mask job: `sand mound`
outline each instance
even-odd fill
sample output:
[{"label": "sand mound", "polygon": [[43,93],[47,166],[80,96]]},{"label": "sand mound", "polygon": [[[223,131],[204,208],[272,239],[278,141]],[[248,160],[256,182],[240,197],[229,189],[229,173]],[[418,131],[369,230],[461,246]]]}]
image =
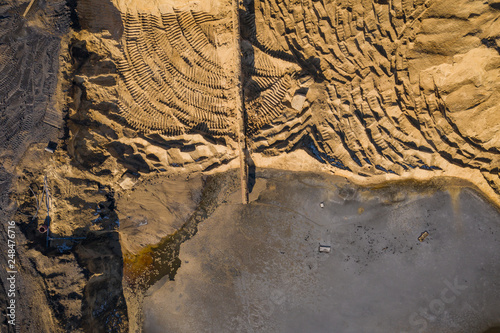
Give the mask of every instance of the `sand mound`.
[{"label": "sand mound", "polygon": [[[238,89],[244,94],[245,139],[257,166],[266,164],[260,157],[284,155],[301,148],[310,153],[309,163],[322,162],[327,169],[351,176],[361,182],[402,177],[430,178],[442,174],[470,178],[492,197],[497,196],[499,183],[498,98],[498,8],[493,4],[462,3],[450,9],[446,1],[373,3],[358,1],[346,3],[314,2],[298,5],[288,1],[245,1],[240,9],[241,43],[234,42],[231,4],[223,1],[202,6],[186,6],[176,3],[140,8],[132,4],[84,1],[79,4],[83,30],[74,36],[73,45],[83,56],[75,56],[73,95],[69,118],[70,140],[75,143],[72,153],[79,161],[94,160],[95,173],[109,168],[104,161],[111,158],[124,169],[141,172],[187,170],[210,170],[228,163],[238,155]],[[95,15],[96,7],[113,18],[104,22]],[[241,69],[235,68],[233,61],[241,51]],[[242,73],[241,87],[237,77],[240,69]]]}]

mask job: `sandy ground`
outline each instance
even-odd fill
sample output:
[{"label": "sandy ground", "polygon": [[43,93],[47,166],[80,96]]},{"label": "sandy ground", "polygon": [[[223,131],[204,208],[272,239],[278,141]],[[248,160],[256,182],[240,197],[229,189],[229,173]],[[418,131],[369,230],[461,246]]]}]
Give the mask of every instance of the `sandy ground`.
[{"label": "sandy ground", "polygon": [[[377,1],[180,0],[6,0],[0,4],[0,209],[5,220],[15,220],[18,228],[19,300],[21,330],[39,332],[140,332],[142,287],[178,271],[180,244],[195,235],[201,222],[201,233],[182,246],[182,268],[174,282],[153,286],[146,302],[146,331],[391,331],[472,332],[498,320],[495,278],[497,219],[471,192],[455,186],[449,193],[420,188],[419,195],[409,180],[430,182],[450,176],[471,182],[500,207],[500,93],[500,26],[498,1]],[[346,182],[343,178],[281,173],[262,173],[250,195],[251,205],[240,206],[241,192],[230,195],[236,183],[231,174],[240,164],[253,181],[252,169],[272,168],[293,171],[334,173],[362,186],[405,180],[411,188],[394,187],[370,193]],[[68,246],[67,238],[52,241],[46,249],[46,234],[38,233],[45,214],[36,214],[36,189],[46,175],[53,195],[50,237],[75,237]],[[0,308],[6,304],[6,271],[0,270]],[[319,243],[331,244],[332,254],[317,254]],[[58,144],[54,155],[44,150],[49,140]],[[431,234],[422,244],[416,239],[425,229]],[[242,189],[246,201],[246,172],[242,172]],[[6,244],[6,234],[0,231],[0,244]],[[0,266],[5,268],[7,257],[0,255]],[[5,316],[0,331],[7,331]]]},{"label": "sandy ground", "polygon": [[[258,175],[255,190],[261,191],[258,197],[254,194],[249,205],[243,206],[229,201],[217,209],[211,217],[199,225],[198,234],[181,246],[180,257],[182,264],[174,281],[163,280],[151,287],[144,302],[145,332],[426,332],[481,332],[500,322],[500,266],[499,213],[470,189],[455,187],[430,194],[428,190],[414,185],[391,190],[358,188],[342,178],[321,176],[313,174],[274,172],[267,171]],[[331,253],[318,253],[319,244],[331,246]],[[430,235],[421,243],[417,239],[424,230]]]},{"label": "sandy ground", "polygon": [[201,176],[197,174],[190,178],[183,177],[179,178],[172,177],[166,179],[162,178],[150,179],[137,185],[133,191],[126,192],[117,199],[117,204],[120,208],[119,212],[121,241],[124,251],[135,253],[146,245],[158,243],[164,238],[178,230],[192,214],[200,200],[202,184]]}]

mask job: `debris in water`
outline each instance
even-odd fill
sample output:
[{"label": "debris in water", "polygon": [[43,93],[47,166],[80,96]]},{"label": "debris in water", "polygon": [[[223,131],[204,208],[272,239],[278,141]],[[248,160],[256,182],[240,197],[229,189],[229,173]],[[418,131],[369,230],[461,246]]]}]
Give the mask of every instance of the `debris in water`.
[{"label": "debris in water", "polygon": [[330,253],[331,251],[331,246],[325,245],[320,245],[319,248],[319,252],[322,253]]},{"label": "debris in water", "polygon": [[418,238],[419,241],[422,242],[424,241],[427,236],[429,236],[429,233],[427,231],[423,231],[425,232],[422,232],[420,236]]}]

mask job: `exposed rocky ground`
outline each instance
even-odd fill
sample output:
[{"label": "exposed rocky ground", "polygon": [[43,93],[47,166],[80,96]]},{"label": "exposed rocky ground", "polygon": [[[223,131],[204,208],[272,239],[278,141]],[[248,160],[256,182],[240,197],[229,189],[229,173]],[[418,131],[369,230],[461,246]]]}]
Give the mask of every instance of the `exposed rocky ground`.
[{"label": "exposed rocky ground", "polygon": [[[179,245],[194,235],[198,227],[215,209],[238,185],[236,169],[240,159],[248,170],[252,190],[256,167],[336,173],[362,185],[407,179],[423,181],[446,175],[468,181],[496,205],[500,205],[500,119],[499,115],[500,65],[500,7],[497,1],[330,1],[206,1],[38,0],[0,1],[0,205],[3,221],[16,220],[18,230],[19,296],[23,306],[18,318],[26,330],[53,332],[120,332],[141,330],[142,291],[163,276],[173,277],[179,265]],[[45,178],[51,195],[50,213],[42,200]],[[37,230],[51,217],[49,239]],[[53,154],[44,150],[49,140],[59,144]],[[3,321],[2,331],[10,330]]]}]

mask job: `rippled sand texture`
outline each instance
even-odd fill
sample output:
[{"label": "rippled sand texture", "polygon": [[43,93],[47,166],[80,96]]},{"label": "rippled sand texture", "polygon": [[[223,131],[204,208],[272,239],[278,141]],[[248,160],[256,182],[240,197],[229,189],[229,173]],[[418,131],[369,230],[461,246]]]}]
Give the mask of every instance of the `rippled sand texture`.
[{"label": "rippled sand texture", "polygon": [[59,56],[61,37],[69,31],[70,25],[70,15],[69,10],[64,1],[52,1],[41,9],[26,12],[26,6],[21,3],[10,6],[4,3],[0,6],[0,77],[0,153],[0,172],[4,168],[11,172],[29,145],[38,140],[42,141],[47,139],[49,133],[57,133],[58,129],[62,128],[62,113],[56,100],[55,92],[59,67]]},{"label": "rippled sand texture", "polygon": [[228,79],[216,49],[213,23],[214,17],[206,12],[177,11],[157,16],[145,13],[125,15],[125,31],[124,60],[119,63],[119,70],[124,79],[126,88],[120,96],[120,109],[128,121],[135,127],[146,132],[156,131],[170,135],[178,135],[195,128],[212,135],[229,135],[232,113],[227,101]]},{"label": "rippled sand texture", "polygon": [[[184,4],[180,2],[154,3],[141,7],[139,2],[105,2],[85,1],[78,5],[83,32],[76,36],[94,61],[91,68],[80,66],[70,126],[78,141],[74,154],[83,161],[96,152],[95,146],[112,147],[100,152],[95,165],[99,169],[111,169],[104,161],[110,154],[123,167],[140,171],[209,170],[228,164],[238,156],[237,145],[238,91],[243,91],[245,103],[245,132],[250,153],[259,153],[255,163],[259,165],[260,157],[279,156],[304,148],[309,154],[306,164],[320,162],[329,168],[354,177],[360,181],[404,177],[430,178],[437,175],[447,175],[470,179],[492,198],[499,193],[499,67],[499,8],[497,2],[433,1],[304,1],[299,3],[292,1],[243,1],[239,9],[241,38],[239,45],[235,39],[230,1]],[[93,132],[72,123],[73,119],[92,119]],[[96,8],[108,15],[111,19],[105,22],[94,13]],[[238,55],[241,59],[241,69],[235,66]],[[242,70],[241,85],[237,74]]]},{"label": "rippled sand texture", "polygon": [[[478,169],[498,192],[499,144],[498,130],[500,126],[498,102],[500,64],[499,47],[500,26],[498,4],[437,1],[392,1],[388,3],[365,1],[308,1],[297,4],[293,1],[247,1],[242,16],[242,28],[257,60],[266,53],[268,63],[276,64],[286,62],[300,66],[301,70],[280,76],[269,88],[259,85],[263,91],[258,98],[263,102],[254,109],[250,103],[248,110],[251,128],[273,124],[254,135],[257,150],[290,151],[301,137],[316,158],[362,176],[390,173],[401,175],[412,169],[438,170],[448,169],[451,164],[467,169]],[[279,92],[283,81],[289,81],[290,74],[295,79],[278,111],[274,108],[275,117],[264,116],[267,94],[283,97]]]}]

